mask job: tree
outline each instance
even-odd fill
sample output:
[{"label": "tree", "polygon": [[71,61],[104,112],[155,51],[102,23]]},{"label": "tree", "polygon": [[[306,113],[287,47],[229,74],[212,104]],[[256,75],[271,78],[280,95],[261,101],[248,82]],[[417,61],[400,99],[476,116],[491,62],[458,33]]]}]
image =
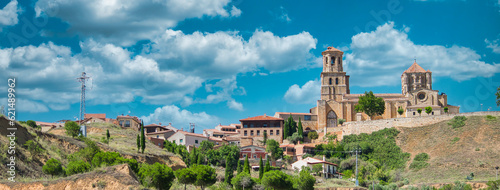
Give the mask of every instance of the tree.
[{"label": "tree", "polygon": [[91,167],[88,163],[82,160],[75,160],[77,161],[72,161],[68,163],[66,170],[66,175],[71,175],[79,173],[83,173],[89,171]]},{"label": "tree", "polygon": [[196,165],[194,168],[195,173],[197,173],[197,177],[195,183],[196,186],[200,186],[202,190],[203,189],[207,186],[209,186],[215,183],[216,181],[216,173],[215,169],[209,166],[205,165]]},{"label": "tree", "polygon": [[399,115],[402,115],[404,112],[403,108],[399,107],[397,111]]},{"label": "tree", "polygon": [[190,154],[189,159],[189,166],[191,166],[197,163],[198,157],[197,149],[198,148],[194,147]]},{"label": "tree", "polygon": [[138,133],[137,138],[137,146],[138,152],[140,152],[141,144],[140,136]]},{"label": "tree", "polygon": [[283,130],[283,139],[286,139],[289,135],[288,136],[290,129],[289,124],[287,119],[284,123]]},{"label": "tree", "polygon": [[171,168],[164,164],[161,164],[157,162],[151,165],[147,164],[143,164],[140,168],[138,174],[140,181],[144,187],[155,187],[160,190],[163,189],[169,189],[172,185],[172,183],[175,178],[175,176]]},{"label": "tree", "polygon": [[449,109],[448,107],[444,107],[444,112],[447,113],[448,113]]},{"label": "tree", "polygon": [[264,167],[262,157],[260,157],[259,168],[259,179],[262,179],[264,172]]},{"label": "tree", "polygon": [[275,140],[273,139],[269,139],[267,143],[266,152],[271,153],[272,160],[274,161],[278,158],[281,158],[283,154],[283,150],[279,147],[279,143]]},{"label": "tree", "polygon": [[340,125],[344,125],[343,124],[346,120],[342,118],[340,118],[339,120],[338,118],[338,122]]},{"label": "tree", "polygon": [[66,134],[73,137],[73,138],[79,135],[80,133],[80,127],[76,122],[72,121],[69,121],[65,123],[65,127],[64,127],[66,131]]},{"label": "tree", "polygon": [[239,174],[234,178],[232,180],[231,184],[233,184],[234,188],[238,190],[241,189],[245,190],[244,189],[246,188],[251,189],[254,183],[254,182],[251,178],[250,174],[244,172],[240,174]]},{"label": "tree", "polygon": [[106,136],[108,144],[109,144],[110,135],[109,130],[110,129],[107,129]]},{"label": "tree", "polygon": [[334,142],[337,138],[337,134],[327,133],[329,134],[326,134],[323,138],[323,140],[327,140],[329,142]]},{"label": "tree", "polygon": [[207,152],[209,150],[213,149],[214,145],[214,143],[207,140],[205,140],[200,143],[200,147],[199,148],[201,152]]},{"label": "tree", "polygon": [[266,164],[264,168],[264,174],[269,171],[271,170],[271,168],[270,164],[269,159],[266,159]]},{"label": "tree", "polygon": [[292,177],[279,170],[274,170],[265,173],[261,181],[261,182],[266,188],[278,190],[285,190],[292,189],[293,187]]},{"label": "tree", "polygon": [[187,184],[194,184],[196,180],[197,176],[197,175],[193,169],[191,168],[182,168],[184,169],[180,169],[174,172],[176,177],[180,183],[185,185],[185,188],[183,189],[187,190],[186,189]]},{"label": "tree", "polygon": [[296,144],[298,143],[296,142],[302,141],[303,138],[302,137],[298,132],[295,132],[293,135],[288,137],[287,140],[289,140],[291,143]]},{"label": "tree", "polygon": [[297,124],[293,119],[292,115],[290,114],[289,118],[285,121],[284,125],[283,134],[283,138],[285,139],[289,136],[290,136],[297,131]]},{"label": "tree", "polygon": [[497,89],[497,91],[495,95],[496,95],[496,102],[497,106],[500,106],[500,85]]},{"label": "tree", "polygon": [[319,136],[317,132],[316,131],[312,131],[308,133],[308,138],[312,140],[318,139]]},{"label": "tree", "polygon": [[425,112],[429,115],[432,111],[433,110],[432,107],[428,106],[430,107],[425,107]]},{"label": "tree", "polygon": [[355,111],[359,112],[363,112],[367,114],[372,120],[374,116],[383,114],[385,110],[385,104],[384,100],[380,97],[375,97],[372,91],[368,92],[365,92],[365,95],[359,97],[359,99],[358,103],[355,107]]},{"label": "tree", "polygon": [[[298,127],[298,131],[297,131],[300,137],[303,138],[303,127],[301,122],[301,118],[299,117]],[[299,140],[302,141],[302,140],[303,139]]]},{"label": "tree", "polygon": [[141,125],[141,145],[142,153],[144,153],[146,145],[145,138],[144,126],[144,122],[142,122]]},{"label": "tree", "polygon": [[231,184],[231,180],[233,177],[233,172],[234,174],[232,163],[231,165],[232,161],[233,160],[230,160],[234,158],[228,156],[227,158],[226,156],[226,163],[225,172],[225,176],[224,181],[229,184],[230,182]]},{"label": "tree", "polygon": [[[295,180],[296,182],[296,189],[301,190],[314,190],[314,185],[316,181],[316,179],[310,174],[308,170],[305,169],[301,170],[301,171],[297,180]],[[317,165],[319,165],[318,163]]]},{"label": "tree", "polygon": [[421,116],[422,110],[421,108],[418,108],[417,111],[419,114],[419,116]]},{"label": "tree", "polygon": [[38,128],[38,126],[37,126],[35,121],[31,120],[27,120],[29,121],[26,121],[26,124],[31,127],[34,128]]},{"label": "tree", "polygon": [[313,164],[312,172],[317,173],[315,174],[319,175],[323,169],[322,164],[315,164],[314,166]]},{"label": "tree", "polygon": [[122,160],[120,159],[121,157],[119,153],[117,152],[99,152],[93,156],[91,164],[95,167],[99,167],[103,164],[108,165],[108,166],[121,163]]},{"label": "tree", "polygon": [[241,165],[241,162],[238,158],[237,165],[237,174],[240,174],[242,172],[243,168]]},{"label": "tree", "polygon": [[243,170],[244,173],[246,173],[250,174],[250,167],[248,159],[248,156],[246,157],[245,158]]},{"label": "tree", "polygon": [[268,137],[267,134],[267,130],[264,130],[263,135],[263,141],[262,139],[261,144],[262,142],[265,147],[267,140]]},{"label": "tree", "polygon": [[45,163],[45,164],[42,169],[43,173],[49,174],[53,177],[55,175],[59,175],[63,173],[64,171],[63,169],[60,161],[56,159],[52,158]]},{"label": "tree", "polygon": [[31,140],[28,140],[24,145],[29,152],[30,152],[31,158],[38,156],[39,154],[43,152],[43,150],[41,146],[35,141]]}]

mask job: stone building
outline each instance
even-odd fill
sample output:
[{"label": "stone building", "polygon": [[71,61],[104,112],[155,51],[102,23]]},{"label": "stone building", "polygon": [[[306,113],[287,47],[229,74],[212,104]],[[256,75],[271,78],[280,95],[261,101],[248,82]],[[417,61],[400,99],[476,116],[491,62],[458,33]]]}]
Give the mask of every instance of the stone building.
[{"label": "stone building", "polygon": [[[322,52],[323,60],[323,70],[320,75],[321,79],[321,99],[317,101],[317,106],[311,109],[310,113],[317,116],[317,129],[322,129],[325,127],[333,127],[337,126],[337,120],[341,118],[347,121],[358,121],[367,120],[371,119],[364,113],[356,113],[354,108],[362,94],[350,94],[349,81],[349,75],[343,71],[343,52],[333,47],[328,47],[326,51]],[[447,104],[447,95],[443,93],[439,94],[439,91],[432,89],[432,72],[424,69],[415,62],[401,74],[402,93],[393,93],[375,94],[375,96],[383,98],[385,102],[385,113],[372,119],[383,119],[401,117],[410,117],[419,116],[417,109],[423,109],[426,107],[432,107],[433,111],[430,115],[439,115],[444,113],[444,107],[449,107],[449,113],[459,113],[459,107],[453,106]],[[406,111],[400,116],[397,111],[400,108]],[[427,115],[424,111],[422,115]]]},{"label": "stone building", "polygon": [[241,146],[253,145],[258,144],[258,142],[263,140],[264,130],[267,135],[267,139],[273,139],[280,143],[282,142],[283,123],[283,119],[265,115],[252,117],[240,120],[242,128],[239,131],[239,136],[241,140]]}]

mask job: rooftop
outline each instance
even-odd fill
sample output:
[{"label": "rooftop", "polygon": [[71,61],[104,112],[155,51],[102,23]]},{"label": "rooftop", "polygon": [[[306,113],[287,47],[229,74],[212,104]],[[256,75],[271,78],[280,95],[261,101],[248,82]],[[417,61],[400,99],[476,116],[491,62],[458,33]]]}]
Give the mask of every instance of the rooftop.
[{"label": "rooftop", "polygon": [[421,73],[430,72],[429,70],[427,71],[421,67],[421,66],[416,63],[416,59],[413,64],[406,70],[405,69],[404,73]]},{"label": "rooftop", "polygon": [[330,52],[342,52],[342,51],[336,48],[332,47],[327,47],[327,50],[326,50],[321,53]]},{"label": "rooftop", "polygon": [[265,120],[270,121],[274,120],[277,121],[283,121],[283,119],[282,118],[278,118],[270,116],[268,116],[265,114],[261,116],[250,117],[245,119],[241,119],[240,121],[261,121]]}]

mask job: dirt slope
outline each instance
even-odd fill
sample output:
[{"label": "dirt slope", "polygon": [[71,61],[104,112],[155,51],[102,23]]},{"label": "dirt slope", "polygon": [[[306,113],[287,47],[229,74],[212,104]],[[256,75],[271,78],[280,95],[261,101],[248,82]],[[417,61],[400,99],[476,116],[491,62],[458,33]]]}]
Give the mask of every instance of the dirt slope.
[{"label": "dirt slope", "polygon": [[411,158],[420,153],[424,152],[429,154],[430,158],[429,162],[430,166],[419,171],[410,170],[404,175],[413,183],[452,182],[459,180],[464,181],[467,175],[474,173],[475,177],[474,181],[481,180],[485,181],[494,179],[495,175],[495,171],[494,167],[500,165],[500,116],[495,120],[488,120],[482,116],[472,116],[467,119],[465,126],[457,129],[452,129],[451,125],[446,121],[423,127],[407,128],[398,128],[401,132],[398,136],[397,143],[404,151],[412,154]]}]

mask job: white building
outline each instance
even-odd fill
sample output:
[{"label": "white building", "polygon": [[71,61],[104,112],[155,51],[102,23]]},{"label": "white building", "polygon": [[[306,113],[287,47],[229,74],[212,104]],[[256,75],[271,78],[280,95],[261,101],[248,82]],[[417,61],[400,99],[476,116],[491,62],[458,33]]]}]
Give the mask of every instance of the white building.
[{"label": "white building", "polygon": [[205,136],[201,134],[192,133],[184,131],[181,131],[179,130],[168,138],[167,140],[174,143],[178,145],[191,146],[199,147],[202,141],[206,140],[210,140]]},{"label": "white building", "polygon": [[320,173],[326,174],[328,175],[322,175],[328,178],[340,178],[342,174],[340,174],[337,170],[338,165],[324,160],[320,160],[315,158],[309,157],[306,158],[292,163],[292,169],[296,170],[300,172],[301,171],[303,167],[309,167],[312,172],[313,166],[313,165],[320,164],[322,165],[323,171]]}]

